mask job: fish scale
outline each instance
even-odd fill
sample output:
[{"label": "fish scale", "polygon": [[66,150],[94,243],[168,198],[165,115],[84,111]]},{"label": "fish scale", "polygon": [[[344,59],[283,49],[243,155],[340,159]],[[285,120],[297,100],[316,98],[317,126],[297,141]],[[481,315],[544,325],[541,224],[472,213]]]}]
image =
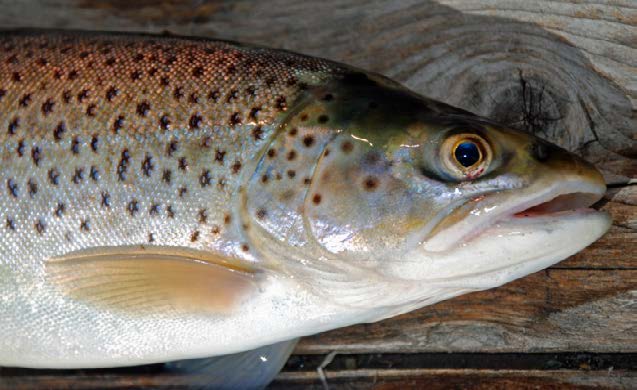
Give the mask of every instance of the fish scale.
[{"label": "fish scale", "polygon": [[[70,247],[81,247],[104,231],[113,231],[108,244],[151,243],[203,247],[224,247],[239,255],[245,251],[228,205],[235,194],[244,165],[260,153],[273,134],[277,120],[299,96],[306,84],[321,79],[320,73],[335,67],[328,62],[295,55],[242,47],[227,43],[152,37],[20,33],[2,36],[0,65],[1,111],[13,114],[0,117],[0,140],[5,146],[2,156],[4,163],[2,182],[16,184],[15,196],[1,198],[19,208],[4,212],[3,219],[15,229],[14,234],[40,243],[44,240],[66,241]],[[28,180],[37,182],[37,192],[29,195]],[[39,235],[29,234],[35,228]]]}]

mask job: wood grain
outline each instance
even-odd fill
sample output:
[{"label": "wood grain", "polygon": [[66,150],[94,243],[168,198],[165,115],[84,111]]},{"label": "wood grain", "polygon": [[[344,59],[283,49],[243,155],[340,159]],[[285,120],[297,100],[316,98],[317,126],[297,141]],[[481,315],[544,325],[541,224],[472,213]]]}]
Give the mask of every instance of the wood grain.
[{"label": "wood grain", "polygon": [[[534,133],[578,153],[600,167],[612,188],[598,206],[610,212],[615,222],[609,233],[584,251],[548,269],[494,290],[474,293],[374,324],[363,324],[309,337],[299,343],[296,354],[357,353],[522,353],[578,351],[637,353],[637,184],[637,156],[637,3],[633,0],[594,1],[590,0],[416,0],[396,1],[332,0],[319,2],[271,1],[266,2],[149,0],[71,0],[66,3],[44,0],[0,0],[0,25],[4,27],[42,27],[163,32],[224,38],[288,49],[340,61],[385,74],[426,95]],[[536,388],[637,387],[635,367],[617,370],[581,368],[564,370],[530,369],[338,369],[332,372],[327,366],[328,383],[337,388]],[[77,371],[58,374],[4,371],[0,371],[0,388],[121,388],[178,386],[191,379],[154,372]],[[286,371],[279,376],[272,388],[322,388],[314,371]]]}]

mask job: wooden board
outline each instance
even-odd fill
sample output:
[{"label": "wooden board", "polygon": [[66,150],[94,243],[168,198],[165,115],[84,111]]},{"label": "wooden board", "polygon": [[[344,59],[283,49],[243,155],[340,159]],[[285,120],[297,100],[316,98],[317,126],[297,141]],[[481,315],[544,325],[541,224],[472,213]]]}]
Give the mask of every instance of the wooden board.
[{"label": "wooden board", "polygon": [[[637,3],[633,0],[592,1],[570,0],[415,0],[397,1],[335,0],[316,2],[274,1],[72,0],[65,3],[36,0],[0,0],[0,27],[43,27],[164,32],[224,38],[288,49],[341,61],[385,74],[426,95],[535,133],[583,156],[601,168],[611,188],[599,206],[612,214],[615,223],[608,234],[589,248],[553,267],[494,290],[470,294],[375,324],[359,325],[309,337],[303,340],[273,388],[322,388],[313,361],[333,351],[340,353],[326,369],[328,382],[335,388],[419,388],[602,387],[637,388],[637,120]],[[125,370],[71,371],[60,372],[0,369],[0,388],[125,388],[179,385],[184,379],[153,366]],[[526,364],[542,354],[555,354],[557,360],[582,353],[594,360],[607,353],[606,364]],[[473,354],[487,366],[463,366],[465,354]],[[390,360],[391,366],[362,365],[377,356]],[[445,361],[445,355],[458,358],[445,367],[425,362]],[[416,361],[412,366],[404,366],[404,361]],[[424,353],[426,360],[413,360]],[[545,362],[556,360],[546,355]]]}]

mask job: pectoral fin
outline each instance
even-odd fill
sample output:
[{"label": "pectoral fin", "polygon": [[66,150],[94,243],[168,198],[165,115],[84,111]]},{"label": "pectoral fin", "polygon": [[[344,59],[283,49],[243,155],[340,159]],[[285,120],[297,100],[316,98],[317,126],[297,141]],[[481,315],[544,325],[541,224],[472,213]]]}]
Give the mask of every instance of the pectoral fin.
[{"label": "pectoral fin", "polygon": [[179,313],[184,314],[217,313],[227,313],[249,294],[256,291],[257,272],[238,261],[206,252],[177,248],[135,246],[131,247],[105,247],[70,253],[48,261],[46,266],[47,280],[66,295],[80,301],[99,306],[107,310],[122,311],[132,314]]}]

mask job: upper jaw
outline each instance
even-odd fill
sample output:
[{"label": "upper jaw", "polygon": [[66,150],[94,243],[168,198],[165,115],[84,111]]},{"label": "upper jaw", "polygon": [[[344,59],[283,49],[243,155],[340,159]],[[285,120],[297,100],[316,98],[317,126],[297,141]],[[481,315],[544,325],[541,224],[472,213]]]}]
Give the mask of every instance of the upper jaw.
[{"label": "upper jaw", "polygon": [[581,176],[557,181],[550,184],[540,183],[528,188],[523,192],[516,190],[495,193],[479,199],[471,207],[456,211],[463,214],[459,219],[457,214],[452,218],[459,221],[440,230],[423,243],[423,249],[429,252],[440,252],[449,250],[478,235],[497,222],[517,217],[529,217],[558,212],[565,213],[574,212],[578,209],[587,208],[602,198],[606,190],[605,184],[598,180],[583,180]]}]

